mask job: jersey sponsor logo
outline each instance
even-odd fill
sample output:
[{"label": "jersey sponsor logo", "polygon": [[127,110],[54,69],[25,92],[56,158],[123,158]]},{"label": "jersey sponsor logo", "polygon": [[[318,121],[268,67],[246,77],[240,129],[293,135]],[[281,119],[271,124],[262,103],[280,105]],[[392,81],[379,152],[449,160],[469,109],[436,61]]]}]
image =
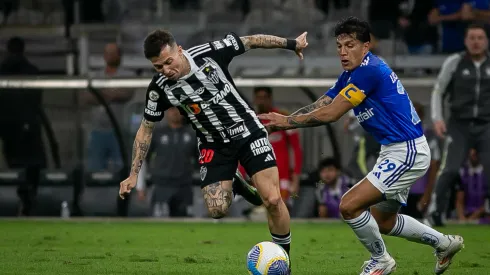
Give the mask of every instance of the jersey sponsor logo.
[{"label": "jersey sponsor logo", "polygon": [[151,116],[155,116],[157,117],[162,115],[162,112],[160,111],[156,112],[158,111],[149,110],[148,108],[145,108],[145,113]]},{"label": "jersey sponsor logo", "polygon": [[357,106],[364,100],[366,96],[365,97],[364,91],[361,90],[353,84],[352,83],[348,85],[343,89],[341,91],[339,94],[343,96],[345,98],[355,106]]},{"label": "jersey sponsor logo", "polygon": [[369,119],[374,116],[373,109],[374,108],[367,109],[366,107],[365,111],[361,111],[356,117],[359,123],[361,123]]},{"label": "jersey sponsor logo", "polygon": [[219,102],[225,98],[232,90],[230,84],[226,83],[223,90],[220,90],[214,97],[207,101],[203,101],[198,103],[194,103],[185,105],[185,104],[180,106],[187,112],[191,114],[197,115],[197,114],[201,113],[201,111],[208,108],[213,104],[219,104]]},{"label": "jersey sponsor logo", "polygon": [[248,132],[248,130],[245,126],[244,122],[240,122],[226,129],[228,133],[228,135],[232,138],[242,134],[246,132]]},{"label": "jersey sponsor logo", "polygon": [[273,151],[272,150],[269,140],[266,138],[261,138],[254,141],[250,144],[250,148],[254,156]]},{"label": "jersey sponsor logo", "polygon": [[219,75],[217,70],[213,66],[209,65],[205,67],[202,72],[206,75],[207,79],[213,83],[214,84],[218,84],[220,79],[219,80]]},{"label": "jersey sponsor logo", "polygon": [[201,113],[202,110],[198,103],[191,103],[193,104],[182,105],[182,107],[187,113],[196,115],[200,113]]},{"label": "jersey sponsor logo", "polygon": [[158,92],[157,92],[153,90],[152,89],[149,93],[149,99],[152,101],[157,101],[159,99],[159,95]]},{"label": "jersey sponsor logo", "polygon": [[239,46],[234,36],[230,34],[226,36],[226,40],[227,39],[233,44],[234,48],[234,49],[238,51],[239,50]]},{"label": "jersey sponsor logo", "polygon": [[157,109],[157,102],[149,101],[147,103],[147,107],[149,110],[156,111]]}]

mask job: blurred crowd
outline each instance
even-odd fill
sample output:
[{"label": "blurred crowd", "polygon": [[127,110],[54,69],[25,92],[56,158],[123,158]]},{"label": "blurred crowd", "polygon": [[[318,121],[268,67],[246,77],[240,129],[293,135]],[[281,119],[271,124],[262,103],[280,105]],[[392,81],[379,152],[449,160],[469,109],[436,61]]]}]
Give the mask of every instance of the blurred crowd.
[{"label": "blurred crowd", "polygon": [[[382,40],[402,39],[408,53],[413,54],[455,53],[466,50],[465,31],[470,23],[481,23],[486,27],[490,21],[490,1],[444,0],[400,0],[392,1],[370,0],[367,10],[367,16],[372,26],[373,52],[382,51]],[[345,123],[345,132],[354,139],[356,146],[349,158],[348,166],[343,167],[334,157],[321,160],[314,171],[304,171],[302,161],[309,156],[303,154],[300,131],[277,132],[269,136],[278,160],[282,196],[293,213],[303,197],[309,198],[304,189],[311,189],[309,209],[298,216],[329,218],[339,218],[338,206],[342,195],[369,171],[379,152],[379,144],[359,127],[355,116],[351,113]],[[193,216],[190,207],[193,203],[192,189],[194,185],[191,175],[195,172],[197,155],[194,133],[174,108],[167,111],[166,122],[161,124],[154,135],[149,157],[143,168],[133,200],[148,202],[152,206],[147,215],[156,217],[169,216]],[[20,200],[18,215],[32,215],[41,173],[47,166],[42,126],[46,118],[43,109],[43,91],[35,89],[0,89],[0,137],[5,165],[7,169],[26,169],[25,179],[20,181],[17,193]],[[91,90],[79,92],[76,101],[88,115],[91,122],[86,131],[86,162],[84,166],[88,174],[109,171],[118,176],[113,182],[118,183],[119,172],[125,169],[118,138],[106,108],[111,110],[117,123],[123,125],[129,103],[135,103],[135,91],[130,89],[124,90],[104,89],[95,93]],[[457,178],[451,188],[451,200],[448,217],[463,221],[473,221],[488,222],[488,214],[485,210],[484,203],[488,182],[478,158],[478,148],[471,148]],[[425,132],[431,148],[432,162],[428,173],[412,187],[407,207],[403,208],[406,213],[417,218],[425,217],[430,207],[438,173],[445,149],[440,138],[428,126]],[[0,64],[0,77],[33,76],[41,73],[25,56],[25,41],[19,37],[12,37],[6,45],[6,54]],[[107,22],[123,14],[127,6],[127,1],[117,0],[82,1],[82,22]],[[109,42],[104,49],[105,68],[99,71],[92,71],[90,76],[106,78],[135,76],[135,72],[127,70],[121,66],[123,54],[119,44]],[[255,87],[251,104],[259,114],[272,111],[288,113],[274,103],[274,90],[270,87]],[[349,9],[352,1],[316,0],[313,5],[327,18],[337,11]],[[203,4],[198,0],[169,1],[173,10],[200,9]],[[227,9],[241,10],[244,17],[250,12],[251,0],[228,0]],[[17,9],[20,1],[10,0],[0,2],[4,23],[8,21],[9,16]],[[64,0],[67,24],[73,23],[72,1]],[[140,121],[142,108],[135,108],[131,118],[133,133]],[[413,103],[420,117],[424,121],[424,107],[418,103]],[[242,214],[247,216],[258,210],[246,207]],[[276,0],[279,5],[288,2]]]}]

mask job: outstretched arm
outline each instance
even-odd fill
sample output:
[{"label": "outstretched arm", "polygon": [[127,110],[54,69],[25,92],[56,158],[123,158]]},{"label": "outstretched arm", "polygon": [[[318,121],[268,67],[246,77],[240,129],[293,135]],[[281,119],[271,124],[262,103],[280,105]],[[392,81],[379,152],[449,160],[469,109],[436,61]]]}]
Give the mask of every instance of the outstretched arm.
[{"label": "outstretched arm", "polygon": [[240,38],[244,46],[246,51],[253,49],[261,48],[266,49],[272,49],[276,48],[283,49],[287,49],[295,51],[301,58],[303,58],[302,51],[308,44],[306,38],[307,33],[305,32],[293,40],[271,35],[260,34],[241,37]]},{"label": "outstretched arm", "polygon": [[137,133],[133,144],[132,155],[132,162],[130,174],[130,177],[137,177],[141,169],[143,163],[146,157],[149,150],[152,138],[152,134],[154,127],[154,122],[151,122],[143,118],[139,129]]},{"label": "outstretched arm", "polygon": [[244,45],[246,50],[261,48],[269,49],[278,48],[286,49],[287,45],[287,39],[285,38],[280,37],[271,35],[257,34],[258,35],[255,35],[240,37],[241,40]]},{"label": "outstretched arm", "polygon": [[288,124],[294,128],[316,127],[317,126],[336,121],[351,109],[354,107],[351,102],[350,102],[343,97],[339,97],[337,96],[332,102],[329,106],[325,106],[314,110],[310,113],[297,115],[288,116],[287,120]]},{"label": "outstretched arm", "polygon": [[139,129],[137,133],[133,144],[132,155],[132,162],[131,169],[129,177],[120,183],[119,195],[121,199],[125,199],[125,196],[137,185],[138,175],[149,150],[152,137],[152,133],[154,128],[154,122],[149,121],[143,118]]},{"label": "outstretched arm", "polygon": [[[330,96],[322,95],[318,100],[311,104],[303,107],[292,113],[290,116],[305,114],[309,113],[315,110],[328,105],[332,102],[332,98],[328,97]],[[269,133],[286,129],[272,125],[270,126],[266,126],[266,129],[267,127]]]},{"label": "outstretched arm", "polygon": [[327,123],[336,121],[355,106],[353,104],[342,96],[337,96],[331,103],[326,106],[322,106],[313,110],[313,111],[303,114],[295,114],[288,116],[283,116],[276,113],[272,113],[259,115],[260,119],[270,120],[270,126],[280,130],[300,128],[314,127],[326,124]]}]

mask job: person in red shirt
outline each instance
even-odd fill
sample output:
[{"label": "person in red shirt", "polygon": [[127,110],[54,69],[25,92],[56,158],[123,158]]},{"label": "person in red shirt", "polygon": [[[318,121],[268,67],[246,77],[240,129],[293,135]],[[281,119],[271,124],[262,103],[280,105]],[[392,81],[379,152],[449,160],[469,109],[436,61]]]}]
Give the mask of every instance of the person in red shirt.
[{"label": "person in red shirt", "polygon": [[[279,173],[281,194],[283,199],[290,208],[292,202],[291,198],[295,196],[299,190],[299,184],[302,167],[303,154],[300,142],[299,132],[295,129],[294,130],[280,131],[269,134],[269,140],[273,148],[275,155]],[[265,113],[274,112],[281,113],[286,115],[286,112],[279,110],[273,106],[273,100],[272,89],[269,87],[256,87],[254,90],[254,100],[255,108],[257,113]],[[292,149],[294,157],[294,165],[292,170],[291,168],[290,147]],[[240,171],[244,176],[246,173],[240,165]],[[267,123],[269,121],[260,121],[263,123]]]}]

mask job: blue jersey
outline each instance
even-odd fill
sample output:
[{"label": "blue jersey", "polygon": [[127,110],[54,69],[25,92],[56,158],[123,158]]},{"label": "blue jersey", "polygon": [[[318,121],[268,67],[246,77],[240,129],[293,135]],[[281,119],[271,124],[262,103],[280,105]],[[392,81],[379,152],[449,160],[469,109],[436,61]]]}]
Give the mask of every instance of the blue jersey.
[{"label": "blue jersey", "polygon": [[423,136],[422,123],[406,91],[397,76],[386,63],[368,51],[360,66],[351,71],[345,71],[341,74],[336,83],[330,90],[326,92],[327,96],[334,98],[339,95],[344,97],[354,105],[354,113],[361,126],[377,140],[380,144],[384,145],[412,140]]}]

